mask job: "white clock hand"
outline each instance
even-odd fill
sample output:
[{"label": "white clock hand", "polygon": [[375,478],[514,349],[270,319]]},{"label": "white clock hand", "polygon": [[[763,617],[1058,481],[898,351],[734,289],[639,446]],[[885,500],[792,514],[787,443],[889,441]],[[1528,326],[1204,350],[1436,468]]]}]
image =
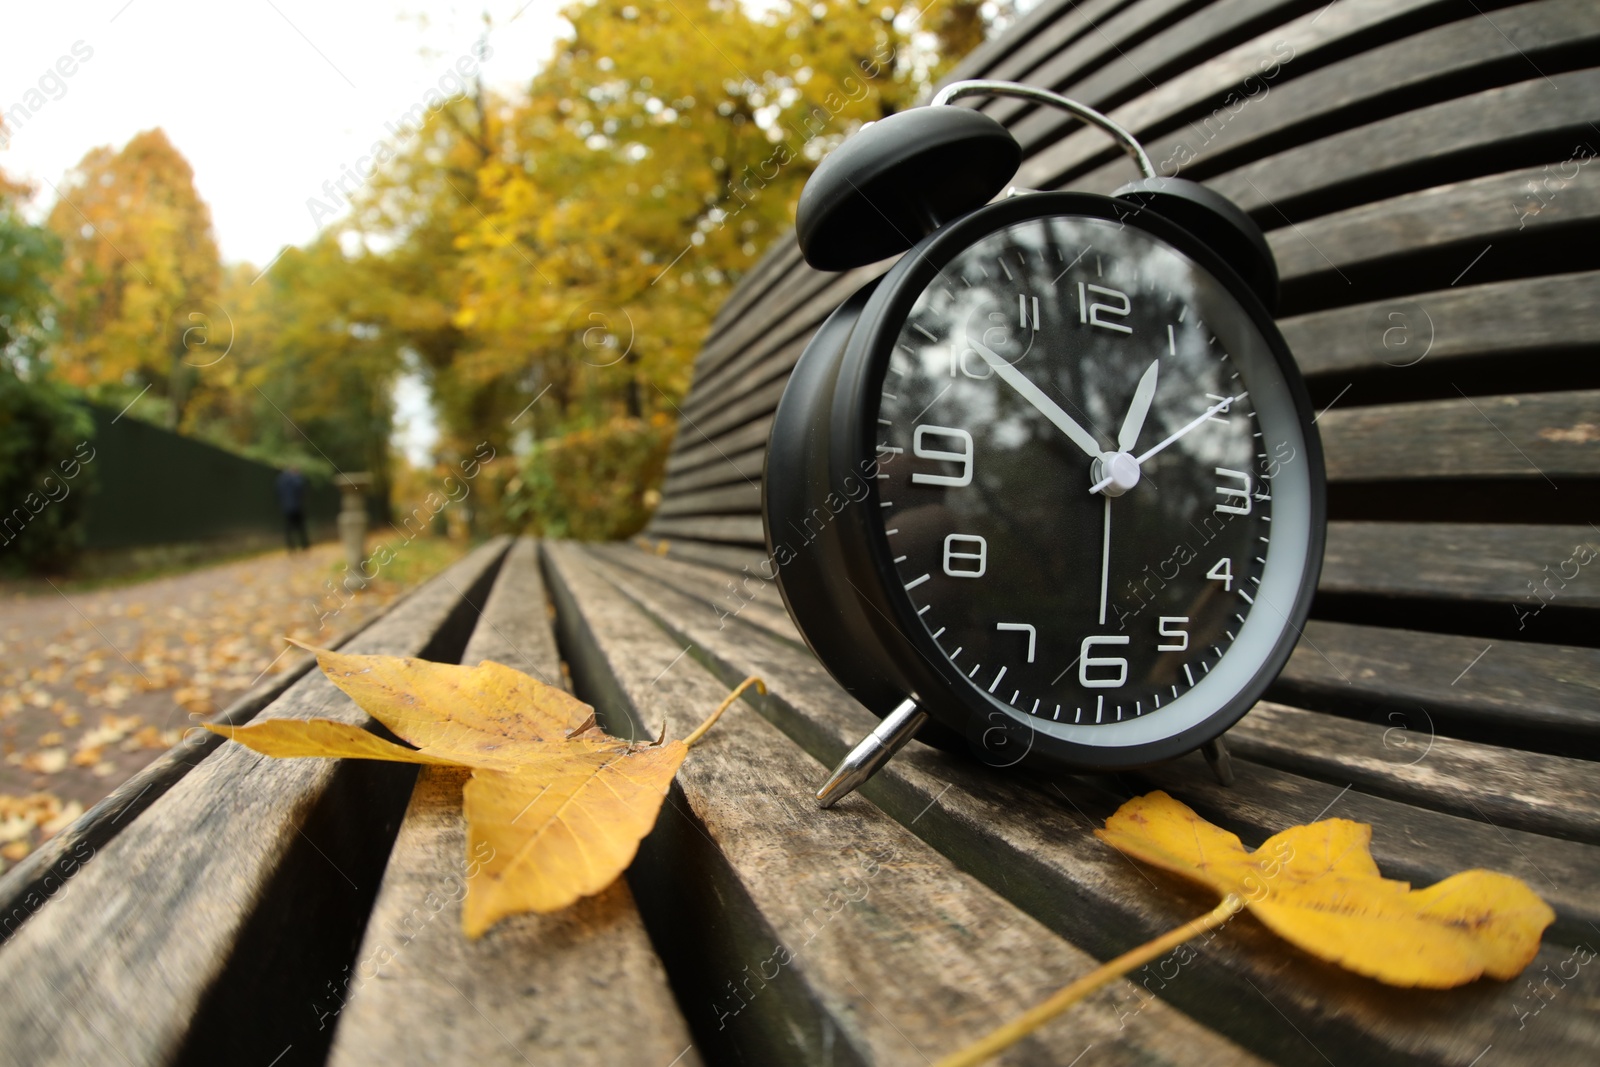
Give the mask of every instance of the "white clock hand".
[{"label": "white clock hand", "polygon": [[1108,495],[1103,497],[1104,503],[1104,513],[1101,580],[1100,587],[1099,613],[1098,617],[1099,625],[1104,626],[1106,622],[1107,612],[1111,518],[1111,507],[1112,497]]},{"label": "white clock hand", "polygon": [[1151,405],[1156,387],[1160,359],[1156,359],[1150,366],[1141,378],[1119,433],[1118,442],[1118,451],[1130,453],[1136,444]]},{"label": "white clock hand", "polygon": [[[1133,460],[1136,465],[1141,465],[1147,460],[1190,432],[1212,416],[1229,408],[1232,403],[1242,400],[1248,395],[1248,390],[1232,397],[1226,398],[1209,408],[1187,424]],[[1100,492],[1112,483],[1113,477],[1106,477],[1090,487],[1090,494]]]},{"label": "white clock hand", "polygon": [[[1091,458],[1100,458],[1104,451],[1094,437],[1074,420],[1036,385],[1000,356],[972,337],[969,329],[964,328],[963,333],[968,344],[972,346],[1003,380],[1039,411]],[[968,326],[973,318],[969,315]]]}]

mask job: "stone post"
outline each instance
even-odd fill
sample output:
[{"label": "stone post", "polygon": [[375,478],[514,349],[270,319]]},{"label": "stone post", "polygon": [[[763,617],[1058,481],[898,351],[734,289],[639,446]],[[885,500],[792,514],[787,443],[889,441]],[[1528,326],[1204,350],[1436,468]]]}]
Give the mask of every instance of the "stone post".
[{"label": "stone post", "polygon": [[365,558],[364,543],[368,522],[365,492],[371,485],[373,480],[369,472],[340,473],[334,477],[334,483],[341,490],[342,506],[337,520],[341,540],[344,547],[348,574],[344,583],[347,588],[360,588],[368,584],[361,568]]}]

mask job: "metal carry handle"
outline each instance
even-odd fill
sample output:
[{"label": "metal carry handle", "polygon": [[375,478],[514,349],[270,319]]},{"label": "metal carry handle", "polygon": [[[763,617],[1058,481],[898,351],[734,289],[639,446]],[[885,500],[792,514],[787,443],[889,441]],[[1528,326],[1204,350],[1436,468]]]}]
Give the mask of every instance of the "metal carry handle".
[{"label": "metal carry handle", "polygon": [[928,106],[945,106],[962,97],[975,95],[1010,96],[1044,104],[1068,112],[1087,124],[1101,129],[1118,142],[1135,161],[1145,178],[1158,177],[1158,172],[1138,140],[1126,129],[1102,113],[1081,103],[1047,90],[1008,81],[967,80],[952,83],[938,92]]}]

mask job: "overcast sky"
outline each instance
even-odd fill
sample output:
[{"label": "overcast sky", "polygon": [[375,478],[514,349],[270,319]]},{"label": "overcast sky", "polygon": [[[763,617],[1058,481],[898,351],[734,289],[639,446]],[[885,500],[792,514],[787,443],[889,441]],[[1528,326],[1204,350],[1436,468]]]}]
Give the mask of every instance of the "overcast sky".
[{"label": "overcast sky", "polygon": [[[406,0],[396,5],[363,0],[69,0],[47,3],[0,0],[0,109],[8,113],[9,146],[0,150],[0,169],[38,183],[42,210],[55,200],[51,187],[95,145],[123,146],[138,131],[161,126],[194,168],[198,192],[210,206],[223,259],[265,265],[286,244],[302,244],[318,231],[307,199],[326,197],[321,188],[390,134],[386,128],[425,96],[483,34],[482,12],[489,10],[494,21],[484,73],[491,86],[519,88],[551,52],[561,0],[489,1],[459,6],[434,0]],[[34,112],[18,123],[14,109],[19,104]]]},{"label": "overcast sky", "polygon": [[[138,132],[160,126],[194,168],[197,190],[210,207],[222,258],[265,267],[284,246],[306,243],[330,217],[314,217],[307,200],[329,201],[322,187],[359,162],[375,142],[394,138],[388,127],[425,98],[483,36],[485,10],[493,17],[482,73],[490,86],[515,91],[546,61],[562,25],[557,16],[563,0],[489,0],[459,6],[436,0],[407,0],[395,5],[366,0],[56,0],[52,3],[0,0],[0,105],[11,140],[0,151],[0,169],[40,187],[30,215],[41,219],[56,198],[52,188],[94,146],[120,147]],[[425,463],[439,432],[423,383],[408,374],[397,383],[397,444],[415,464]]]}]

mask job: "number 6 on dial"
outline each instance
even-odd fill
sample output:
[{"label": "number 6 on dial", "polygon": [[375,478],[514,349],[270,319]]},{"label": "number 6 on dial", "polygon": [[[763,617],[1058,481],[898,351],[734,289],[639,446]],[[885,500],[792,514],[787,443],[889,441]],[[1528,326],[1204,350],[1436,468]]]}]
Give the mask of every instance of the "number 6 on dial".
[{"label": "number 6 on dial", "polygon": [[[1119,688],[1126,683],[1128,676],[1128,663],[1126,659],[1118,656],[1095,656],[1091,654],[1097,645],[1129,645],[1129,637],[1125,635],[1101,635],[1085,637],[1081,645],[1079,667],[1079,683],[1086,688]],[[1113,678],[1091,678],[1088,672],[1091,667],[1115,668],[1118,674]]]}]

